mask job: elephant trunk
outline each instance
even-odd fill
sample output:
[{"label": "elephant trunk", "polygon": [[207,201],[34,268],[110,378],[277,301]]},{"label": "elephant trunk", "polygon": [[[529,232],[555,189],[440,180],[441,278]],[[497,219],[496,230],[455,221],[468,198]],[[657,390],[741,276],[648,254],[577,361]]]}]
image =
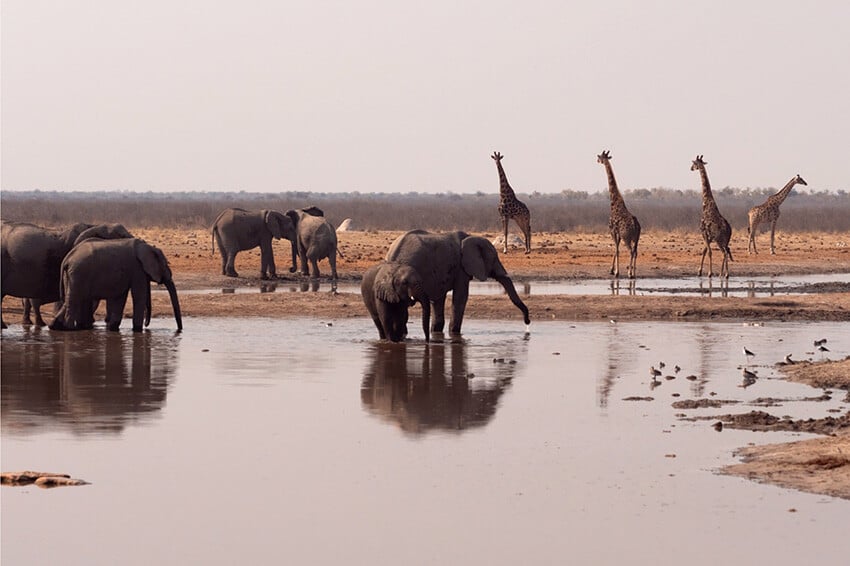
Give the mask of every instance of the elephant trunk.
[{"label": "elephant trunk", "polygon": [[507,293],[512,303],[523,313],[525,325],[530,324],[530,320],[528,308],[526,306],[519,297],[516,291],[512,281],[508,276],[496,276],[495,278],[503,287]]},{"label": "elephant trunk", "polygon": [[177,325],[178,331],[182,331],[182,320],[181,311],[175,286],[172,279],[166,279],[164,283],[169,293],[174,314]]}]

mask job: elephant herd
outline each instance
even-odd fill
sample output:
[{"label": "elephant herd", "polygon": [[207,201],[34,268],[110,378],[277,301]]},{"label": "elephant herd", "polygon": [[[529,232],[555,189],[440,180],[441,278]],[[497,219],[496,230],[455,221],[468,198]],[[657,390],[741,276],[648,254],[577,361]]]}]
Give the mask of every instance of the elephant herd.
[{"label": "elephant herd", "polygon": [[[92,225],[79,223],[64,231],[49,230],[29,223],[4,222],[2,228],[0,275],[0,300],[7,295],[24,298],[25,320],[30,306],[35,309],[36,323],[43,324],[39,310],[40,304],[58,302],[62,303],[49,328],[56,330],[79,330],[93,328],[94,314],[100,301],[106,299],[107,307],[106,323],[109,330],[118,330],[128,296],[132,290],[133,306],[133,331],[139,331],[150,322],[150,281],[165,285],[169,292],[178,329],[182,329],[181,312],[170,268],[162,251],[140,239],[136,238],[121,224]],[[0,316],[0,325],[7,326]]]},{"label": "elephant herd", "polygon": [[[37,324],[43,324],[38,307],[44,303],[62,302],[49,328],[56,330],[92,329],[98,302],[106,300],[106,329],[118,331],[128,296],[132,291],[133,331],[138,332],[150,323],[151,311],[150,282],[162,284],[168,290],[178,330],[182,329],[181,311],[170,267],[161,250],[133,236],[121,224],[77,225],[60,232],[25,223],[3,222],[2,230],[2,297],[9,295],[24,298],[25,322],[31,305],[35,310]],[[362,298],[381,338],[396,342],[406,339],[409,308],[418,302],[422,307],[422,328],[427,341],[432,332],[444,332],[446,295],[452,291],[452,309],[449,332],[460,334],[471,279],[496,279],[504,288],[513,304],[522,312],[525,323],[530,324],[528,309],[519,297],[494,247],[488,240],[461,232],[434,234],[417,229],[403,234],[390,246],[385,260],[365,271],[361,285]],[[336,231],[316,206],[282,212],[270,210],[250,211],[232,207],[219,213],[211,228],[213,243],[219,248],[224,276],[238,277],[233,265],[237,252],[260,247],[262,279],[277,278],[271,239],[288,239],[291,243],[291,272],[296,272],[299,257],[303,274],[319,278],[318,260],[328,259],[332,279],[337,280],[336,257],[338,251]]]}]

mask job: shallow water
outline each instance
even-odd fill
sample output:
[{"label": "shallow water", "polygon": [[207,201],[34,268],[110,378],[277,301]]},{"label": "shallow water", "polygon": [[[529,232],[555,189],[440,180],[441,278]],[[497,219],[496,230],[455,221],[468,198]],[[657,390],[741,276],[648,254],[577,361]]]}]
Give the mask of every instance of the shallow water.
[{"label": "shallow water", "polygon": [[[744,297],[764,297],[823,292],[825,286],[839,286],[846,291],[850,281],[850,273],[821,274],[745,277],[732,277],[727,281],[702,277],[660,278],[639,278],[635,280],[587,279],[516,282],[517,291],[521,296],[542,295],[653,295],[657,296],[692,295]],[[258,287],[234,287],[219,289],[202,289],[181,291],[181,294],[299,292],[331,292],[335,289],[340,292],[360,293],[360,283],[343,282],[333,285],[327,280],[283,281],[264,283]],[[481,295],[504,293],[504,289],[496,282],[482,282],[474,281],[470,287],[470,293]]]},{"label": "shallow water", "polygon": [[[68,473],[91,482],[90,486],[44,490],[34,487],[2,488],[2,552],[4,564],[454,563],[512,564],[565,563],[799,563],[809,552],[820,563],[843,563],[850,551],[848,501],[798,492],[715,474],[741,445],[807,438],[801,434],[713,430],[712,421],[684,422],[676,414],[711,415],[760,409],[747,404],[759,397],[803,398],[822,392],[778,379],[772,364],[791,352],[796,359],[814,358],[812,340],[827,337],[833,359],[848,355],[846,324],[828,323],[588,323],[534,322],[529,336],[520,322],[467,320],[463,341],[424,345],[415,319],[407,345],[380,344],[369,319],[324,320],[212,319],[186,318],[184,334],[175,334],[169,319],[154,320],[151,331],[55,333],[16,326],[2,332],[2,466],[5,471],[29,469]],[[817,417],[848,410],[841,393],[828,402],[790,401],[765,410],[778,415]],[[673,409],[671,401],[712,395],[744,404],[692,411]],[[747,389],[741,386],[742,344],[757,354],[749,363],[761,378]],[[648,368],[665,360],[664,373],[677,376],[653,389]],[[630,396],[652,396],[653,401],[624,401]]]}]

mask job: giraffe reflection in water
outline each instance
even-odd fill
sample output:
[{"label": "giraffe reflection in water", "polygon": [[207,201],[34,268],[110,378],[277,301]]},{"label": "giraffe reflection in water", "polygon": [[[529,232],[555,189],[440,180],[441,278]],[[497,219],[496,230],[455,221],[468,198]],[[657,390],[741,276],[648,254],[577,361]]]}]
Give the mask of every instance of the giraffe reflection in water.
[{"label": "giraffe reflection in water", "polygon": [[486,425],[494,417],[503,394],[510,386],[515,376],[517,364],[510,357],[509,347],[507,357],[485,360],[478,356],[471,365],[469,358],[471,346],[461,340],[451,342],[424,344],[405,343],[397,344],[377,343],[370,353],[372,359],[364,374],[361,387],[361,401],[366,410],[396,424],[404,431],[411,434],[422,434],[432,431],[459,432]]},{"label": "giraffe reflection in water", "polygon": [[68,429],[75,433],[120,433],[128,423],[137,423],[146,416],[155,416],[164,405],[168,388],[176,370],[179,336],[171,333],[116,333],[97,330],[74,333],[51,333],[36,327],[25,331],[20,340],[4,337],[2,355],[2,426],[4,433],[12,429],[22,434],[58,429]]}]

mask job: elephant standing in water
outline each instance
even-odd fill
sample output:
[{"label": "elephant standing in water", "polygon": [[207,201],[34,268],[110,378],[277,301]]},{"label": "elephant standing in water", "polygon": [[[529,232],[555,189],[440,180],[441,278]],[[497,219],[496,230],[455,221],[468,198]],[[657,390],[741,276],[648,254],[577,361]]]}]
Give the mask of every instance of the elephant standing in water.
[{"label": "elephant standing in water", "polygon": [[[292,221],[295,226],[296,238],[296,246],[301,264],[301,273],[315,279],[320,277],[318,261],[327,257],[331,268],[331,276],[333,280],[337,280],[336,260],[338,249],[336,230],[323,216],[323,212],[315,207],[291,210],[285,213]],[[293,269],[295,266],[295,260],[293,254]],[[311,269],[307,270],[309,260]]]},{"label": "elephant standing in water", "polygon": [[430,320],[430,303],[423,290],[421,277],[411,266],[393,262],[383,262],[370,268],[365,272],[361,285],[361,293],[365,304],[377,328],[381,339],[388,339],[393,342],[403,341],[407,334],[408,309],[418,301],[423,307],[422,324],[426,341],[430,340],[429,324]]},{"label": "elephant standing in water", "polygon": [[104,298],[107,303],[106,325],[108,330],[117,331],[121,322],[128,294],[132,290],[133,302],[133,331],[138,332],[149,323],[151,315],[150,281],[164,284],[168,290],[178,330],[182,330],[182,321],[179,303],[168,262],[161,250],[137,238],[117,240],[88,240],[74,247],[61,264],[61,293],[64,304],[49,327],[54,330],[74,330],[89,329],[93,327],[93,304]]},{"label": "elephant standing in water", "polygon": [[522,313],[526,325],[530,324],[528,309],[519,297],[510,278],[500,261],[495,247],[485,238],[470,236],[462,231],[436,235],[419,229],[401,235],[391,246],[386,257],[387,261],[398,262],[412,267],[420,274],[424,291],[434,307],[434,318],[431,330],[435,332],[443,332],[445,302],[448,291],[452,292],[452,317],[449,330],[453,334],[460,334],[466,304],[468,299],[470,281],[474,277],[482,282],[491,276],[502,285],[512,302]]},{"label": "elephant standing in water", "polygon": [[211,231],[214,244],[218,245],[222,262],[222,274],[231,277],[239,277],[234,267],[236,254],[240,251],[249,250],[259,246],[261,250],[261,279],[277,279],[271,239],[286,239],[291,242],[292,264],[290,272],[296,271],[296,240],[295,225],[290,217],[278,211],[272,210],[249,211],[239,208],[229,208],[221,212],[213,223]]},{"label": "elephant standing in water", "polygon": [[[64,231],[52,230],[26,223],[4,222],[2,228],[0,275],[1,299],[7,295],[30,299],[35,312],[36,324],[44,326],[39,309],[41,304],[55,302],[60,299],[60,267],[64,257],[76,244],[90,238],[113,239],[133,237],[121,224],[94,225],[79,223]],[[3,328],[7,327],[0,317]]]}]

